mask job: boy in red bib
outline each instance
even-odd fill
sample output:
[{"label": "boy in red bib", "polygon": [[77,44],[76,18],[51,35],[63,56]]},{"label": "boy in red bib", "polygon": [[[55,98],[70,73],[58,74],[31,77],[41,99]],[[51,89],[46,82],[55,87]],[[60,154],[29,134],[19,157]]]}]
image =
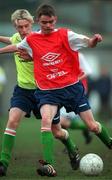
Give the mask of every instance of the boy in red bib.
[{"label": "boy in red bib", "polygon": [[[16,51],[20,48],[26,48],[34,61],[34,72],[37,85],[38,88],[35,94],[38,104],[42,118],[41,129],[43,141],[43,148],[48,148],[47,143],[49,139],[49,134],[53,133],[55,137],[61,140],[65,145],[69,147],[68,153],[71,160],[73,154],[72,154],[74,150],[72,146],[69,146],[68,136],[69,136],[67,131],[61,128],[60,123],[52,124],[52,120],[60,108],[60,107],[64,106],[68,112],[73,111],[80,116],[82,120],[86,123],[90,131],[93,131],[103,142],[108,148],[112,148],[112,140],[102,125],[94,119],[90,106],[87,99],[85,95],[85,91],[82,83],[80,83],[78,78],[80,73],[78,54],[78,50],[84,47],[96,47],[97,43],[102,41],[102,38],[100,34],[96,34],[91,38],[76,33],[68,29],[64,28],[55,29],[55,26],[57,19],[54,8],[49,5],[43,5],[38,8],[37,13],[37,20],[40,26],[41,31],[32,33],[26,37],[23,41],[16,46],[10,46],[4,49],[2,47],[2,52]],[[41,161],[41,165],[37,172],[41,175],[52,176],[54,174],[48,174],[50,167],[52,172],[56,173],[51,165],[47,166],[48,169],[46,171],[46,166],[47,164]]]}]

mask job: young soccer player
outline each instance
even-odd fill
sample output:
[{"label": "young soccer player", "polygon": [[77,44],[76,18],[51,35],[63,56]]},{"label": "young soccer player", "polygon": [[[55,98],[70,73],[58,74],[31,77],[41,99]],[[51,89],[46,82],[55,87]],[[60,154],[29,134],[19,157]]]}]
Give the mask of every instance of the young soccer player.
[{"label": "young soccer player", "polygon": [[[0,50],[1,53],[6,52],[13,52],[18,50],[18,48],[24,48],[28,50],[30,54],[32,49],[32,57],[34,61],[34,70],[36,82],[38,88],[35,93],[42,118],[41,131],[45,143],[49,139],[49,135],[52,131],[55,137],[59,138],[65,144],[70,143],[66,140],[68,139],[68,135],[67,131],[62,130],[60,134],[59,131],[61,130],[61,126],[59,123],[52,126],[52,120],[58,111],[60,107],[64,106],[69,111],[73,111],[81,117],[91,131],[95,132],[96,135],[105,143],[108,148],[112,148],[112,139],[108,134],[105,128],[98,122],[94,118],[88,101],[86,97],[84,88],[78,79],[80,71],[79,66],[78,54],[78,50],[83,47],[95,47],[98,43],[102,41],[102,37],[99,33],[90,38],[86,36],[82,35],[76,33],[71,30],[64,28],[55,29],[55,26],[57,19],[54,8],[52,6],[44,4],[40,6],[37,11],[37,20],[40,26],[41,31],[32,33],[25,38],[22,42],[17,45],[12,45],[7,47]],[[49,169],[52,169],[51,172],[55,171],[55,169],[51,168],[42,162],[40,168],[38,169],[38,173],[43,176],[44,175],[48,176]],[[71,148],[70,158],[72,158],[72,152],[75,150]],[[46,149],[46,146],[42,147]],[[49,176],[53,174],[49,174]]]},{"label": "young soccer player", "polygon": [[[31,110],[32,111],[34,111],[35,116],[37,116],[39,112],[36,107],[37,105],[36,100],[34,94],[36,87],[34,78],[33,67],[33,62],[31,61],[24,63],[23,59],[19,58],[17,54],[14,55],[16,65],[17,73],[17,84],[14,88],[13,96],[12,97],[10,103],[10,108],[9,115],[5,131],[3,136],[2,143],[2,147],[0,161],[0,176],[2,176],[6,175],[7,169],[8,168],[11,157],[12,150],[14,145],[16,135],[16,131],[18,127],[20,122],[23,118],[24,117],[30,117]],[[11,15],[11,20],[17,31],[12,37],[8,37],[0,36],[0,42],[3,42],[9,44],[16,44],[20,42],[27,35],[32,31],[32,25],[34,22],[32,15],[26,10],[24,9],[19,9],[21,10],[17,10]]]},{"label": "young soccer player", "polygon": [[[15,60],[17,71],[17,84],[14,89],[13,96],[11,99],[11,105],[9,113],[9,117],[3,137],[1,154],[0,163],[0,176],[2,176],[6,175],[7,169],[8,168],[11,157],[12,150],[14,145],[16,135],[16,131],[19,125],[19,124],[23,117],[30,117],[30,114],[32,110],[38,119],[39,112],[37,106],[36,100],[34,95],[35,89],[36,91],[36,86],[34,78],[33,65],[33,61],[30,60],[30,56],[28,62],[25,62],[22,57],[21,59],[17,53],[15,53],[14,58],[15,56]],[[15,27],[17,31],[12,37],[8,37],[0,36],[0,41],[6,43],[11,44],[16,44],[18,43],[32,31],[33,18],[29,12],[27,10],[23,9],[19,9],[14,12],[11,17],[12,22]],[[44,159],[48,163],[52,164],[53,162],[53,138],[52,134],[48,132],[47,137],[48,137],[47,142],[44,137],[43,135],[42,139],[43,137],[43,144],[46,148],[43,149]],[[75,146],[68,136],[68,135],[67,131],[62,130],[62,133],[66,135],[67,133],[67,145],[65,142],[65,145],[70,152],[73,151]],[[71,154],[75,156],[70,159],[72,164],[73,168],[77,168],[79,163],[79,157],[75,151]],[[54,125],[55,124],[59,122],[59,120],[58,113],[53,120]],[[55,170],[53,168],[53,172],[51,174],[47,173],[47,175],[55,176],[56,174]],[[28,58],[24,51],[23,56]],[[61,130],[61,129],[57,130],[60,134]],[[77,160],[76,158],[77,155]]]}]

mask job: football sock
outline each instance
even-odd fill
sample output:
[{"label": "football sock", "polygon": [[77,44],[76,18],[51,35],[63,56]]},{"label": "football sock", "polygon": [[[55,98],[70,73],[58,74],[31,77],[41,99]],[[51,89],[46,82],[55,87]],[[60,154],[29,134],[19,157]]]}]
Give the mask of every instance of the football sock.
[{"label": "football sock", "polygon": [[12,148],[13,148],[15,140],[16,132],[17,131],[7,128],[6,128],[3,136],[2,147],[1,156],[0,160],[6,168],[7,167],[8,167],[11,157]]},{"label": "football sock", "polygon": [[96,134],[105,145],[110,148],[111,142],[112,141],[111,138],[108,133],[105,127],[99,123],[100,127],[100,132],[97,134]]},{"label": "football sock", "polygon": [[70,125],[69,129],[74,130],[74,129],[77,130],[82,130],[83,135],[85,139],[85,143],[88,144],[91,142],[92,138],[92,137],[89,130],[86,125],[87,124],[83,124],[85,123],[79,118],[78,120],[77,118],[75,119],[76,118],[72,119],[71,118]]},{"label": "football sock", "polygon": [[54,152],[53,151],[54,141],[53,137],[52,132],[48,131],[44,131],[40,133],[42,133],[42,139],[43,151],[43,155],[44,159],[47,163],[54,164],[54,157],[53,156]]},{"label": "football sock", "polygon": [[70,122],[70,127],[68,128],[72,129],[76,129],[85,130],[87,129],[87,127],[83,122],[83,120],[82,122],[79,118],[79,120],[74,119],[70,121],[71,123]]},{"label": "football sock", "polygon": [[68,151],[69,152],[73,153],[75,149],[77,149],[76,145],[74,144],[69,135],[67,131],[65,129],[64,131],[66,132],[66,136],[65,139],[61,139],[62,143],[64,144]]}]

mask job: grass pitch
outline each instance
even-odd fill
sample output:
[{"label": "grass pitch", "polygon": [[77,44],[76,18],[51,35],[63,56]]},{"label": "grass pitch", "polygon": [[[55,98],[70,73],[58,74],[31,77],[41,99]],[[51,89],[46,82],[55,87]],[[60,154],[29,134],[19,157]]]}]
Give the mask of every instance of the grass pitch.
[{"label": "grass pitch", "polygon": [[[55,161],[56,159],[55,167],[57,171],[58,175],[57,177],[41,177],[37,175],[36,171],[38,163],[38,160],[42,158],[41,156],[42,152],[40,133],[40,120],[33,119],[27,119],[25,118],[21,123],[19,129],[17,130],[17,134],[15,146],[13,150],[11,162],[7,172],[7,176],[5,177],[0,178],[0,179],[7,180],[37,180],[35,179],[41,180],[50,178],[50,180],[54,179],[57,180],[107,180],[111,180],[112,178],[112,150],[108,150],[94,134],[93,137],[93,141],[88,145],[85,144],[81,131],[77,131],[73,130],[69,132],[72,138],[79,148],[80,153],[81,157],[88,153],[95,153],[99,155],[103,160],[104,164],[104,169],[100,176],[86,176],[81,173],[80,170],[74,171],[70,167],[68,156],[62,152],[64,147],[58,140],[54,140],[55,144]],[[106,124],[106,126],[111,134],[112,136],[112,131],[111,133],[112,128],[111,123],[110,124]],[[4,129],[5,125],[5,121],[3,121],[3,118],[0,118],[0,121],[2,125],[1,129]],[[0,133],[0,152],[1,150],[1,145],[2,133]]]}]

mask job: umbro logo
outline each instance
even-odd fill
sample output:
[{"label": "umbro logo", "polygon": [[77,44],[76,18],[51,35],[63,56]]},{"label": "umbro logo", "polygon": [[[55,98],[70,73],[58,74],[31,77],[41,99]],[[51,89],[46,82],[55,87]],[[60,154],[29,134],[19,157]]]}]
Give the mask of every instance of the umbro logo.
[{"label": "umbro logo", "polygon": [[52,61],[53,61],[59,57],[61,55],[57,53],[48,52],[50,53],[48,53],[41,58],[42,59],[49,62]]}]

